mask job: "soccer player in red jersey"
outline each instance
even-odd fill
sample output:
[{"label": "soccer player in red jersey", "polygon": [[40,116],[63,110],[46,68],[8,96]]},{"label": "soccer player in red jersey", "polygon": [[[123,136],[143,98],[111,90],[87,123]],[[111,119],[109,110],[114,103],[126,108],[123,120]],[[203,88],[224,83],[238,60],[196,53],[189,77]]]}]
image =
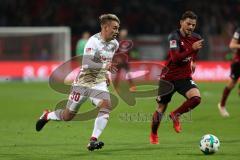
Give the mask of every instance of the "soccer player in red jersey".
[{"label": "soccer player in red jersey", "polygon": [[129,90],[130,92],[134,92],[136,91],[136,87],[131,77],[128,73],[130,69],[129,63],[128,62],[130,58],[129,55],[130,49],[132,48],[133,42],[128,40],[127,41],[128,34],[128,30],[123,28],[119,32],[119,48],[118,50],[114,56],[113,61],[117,63],[117,68],[118,70],[116,74],[116,77],[113,82],[116,90],[119,91],[119,84],[121,72],[123,70],[125,70],[128,75],[128,79],[127,80],[129,84]]},{"label": "soccer player in red jersey", "polygon": [[[173,127],[177,133],[181,132],[181,126],[179,118],[182,114],[188,112],[196,107],[201,102],[201,98],[199,90],[196,84],[192,79],[192,74],[194,70],[194,62],[199,49],[201,49],[203,45],[203,39],[197,34],[193,32],[196,26],[197,20],[197,16],[194,12],[190,11],[186,11],[182,16],[180,22],[180,29],[171,32],[168,38],[169,44],[169,49],[167,61],[164,67],[169,71],[165,72],[162,72],[160,77],[158,94],[157,101],[158,105],[156,110],[153,114],[151,125],[150,144],[158,144],[158,133],[157,133],[161,120],[166,109],[173,95],[176,91],[185,97],[186,101],[180,106],[178,108],[171,112],[169,116],[173,122]],[[166,93],[164,85],[166,85],[166,81],[173,86],[173,89],[167,93]]]},{"label": "soccer player in red jersey", "polygon": [[[218,108],[220,112],[220,114],[224,117],[228,117],[229,115],[228,111],[226,109],[226,105],[225,107],[226,101],[231,91],[235,86],[236,85],[238,80],[240,76],[240,28],[237,28],[235,32],[229,45],[230,49],[236,50],[235,51],[235,52],[233,60],[231,66],[230,80],[226,87],[224,89],[222,97],[220,103],[218,104]],[[240,95],[240,90],[239,93]]]}]

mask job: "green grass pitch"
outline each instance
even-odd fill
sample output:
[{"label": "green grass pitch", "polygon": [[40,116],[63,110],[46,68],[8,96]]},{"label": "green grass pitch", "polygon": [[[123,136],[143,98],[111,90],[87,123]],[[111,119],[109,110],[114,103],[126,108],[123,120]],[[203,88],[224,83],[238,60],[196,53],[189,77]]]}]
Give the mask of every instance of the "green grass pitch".
[{"label": "green grass pitch", "polygon": [[[150,145],[148,138],[150,130],[150,115],[155,109],[156,104],[154,98],[142,99],[138,99],[136,106],[130,107],[124,102],[120,100],[118,107],[112,112],[109,123],[107,127],[100,138],[105,144],[104,149],[90,152],[85,149],[92,131],[94,121],[50,122],[39,134],[35,130],[35,122],[45,108],[53,109],[56,103],[68,96],[53,91],[48,85],[48,83],[24,83],[16,82],[14,83],[0,83],[0,105],[1,109],[0,114],[0,159],[3,160],[65,160],[99,160],[108,159],[149,160],[159,159],[170,160],[231,160],[239,159],[240,155],[240,98],[237,94],[237,89],[233,90],[228,102],[229,118],[223,118],[218,114],[217,104],[221,96],[224,83],[199,83],[199,87],[202,95],[202,103],[190,114],[185,115],[182,123],[183,131],[179,134],[175,133],[172,127],[172,122],[165,118],[162,123],[159,130],[160,145]],[[199,143],[201,136],[208,133],[214,134],[220,139],[221,143],[220,150],[216,154],[209,156],[203,155],[199,149]],[[184,99],[176,93],[166,112],[167,114],[174,108],[180,105]],[[93,106],[88,102],[82,106],[81,110],[85,110]]]}]

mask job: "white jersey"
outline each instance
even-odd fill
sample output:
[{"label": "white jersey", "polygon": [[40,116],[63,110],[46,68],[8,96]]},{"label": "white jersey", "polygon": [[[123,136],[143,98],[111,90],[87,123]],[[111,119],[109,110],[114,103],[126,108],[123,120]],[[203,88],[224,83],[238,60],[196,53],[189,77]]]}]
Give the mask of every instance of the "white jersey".
[{"label": "white jersey", "polygon": [[101,38],[100,33],[97,33],[89,38],[89,39],[85,46],[84,51],[82,62],[82,67],[74,83],[74,85],[84,86],[89,87],[91,87],[99,83],[106,81],[106,76],[107,72],[106,65],[111,62],[115,52],[116,52],[119,46],[119,42],[115,39],[108,42],[105,41]]}]

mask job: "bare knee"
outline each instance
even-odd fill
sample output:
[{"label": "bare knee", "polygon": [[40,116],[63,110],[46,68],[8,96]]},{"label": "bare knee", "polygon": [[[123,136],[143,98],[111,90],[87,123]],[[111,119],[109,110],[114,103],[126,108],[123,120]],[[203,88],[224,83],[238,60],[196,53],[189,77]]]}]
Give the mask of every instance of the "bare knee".
[{"label": "bare knee", "polygon": [[237,82],[236,80],[232,80],[228,83],[227,88],[231,90],[235,87],[235,86]]},{"label": "bare knee", "polygon": [[64,111],[62,115],[62,119],[65,121],[70,121],[74,118],[75,114],[75,113],[67,109],[65,110]]},{"label": "bare knee", "polygon": [[232,90],[235,86],[235,84],[230,84],[226,86],[228,87],[227,88],[230,90]]},{"label": "bare knee", "polygon": [[158,112],[160,113],[164,113],[166,109],[167,105],[168,104],[165,104],[159,103],[157,109]]},{"label": "bare knee", "polygon": [[108,100],[101,100],[103,101],[99,102],[98,107],[103,108],[109,109],[110,111],[111,107],[111,102]]}]

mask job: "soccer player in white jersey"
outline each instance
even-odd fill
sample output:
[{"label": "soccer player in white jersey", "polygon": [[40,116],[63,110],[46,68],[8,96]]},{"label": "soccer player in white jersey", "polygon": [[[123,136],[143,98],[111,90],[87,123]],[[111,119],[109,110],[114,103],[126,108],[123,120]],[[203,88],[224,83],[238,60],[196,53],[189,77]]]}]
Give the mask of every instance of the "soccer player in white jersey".
[{"label": "soccer player in white jersey", "polygon": [[110,95],[107,86],[107,77],[106,75],[108,71],[112,72],[116,72],[116,67],[112,62],[112,58],[119,45],[116,39],[119,32],[119,28],[120,22],[117,16],[113,14],[104,14],[100,16],[101,32],[94,35],[90,37],[85,47],[82,62],[82,67],[76,79],[73,83],[71,92],[65,109],[59,109],[52,112],[45,110],[40,118],[36,124],[36,130],[39,131],[43,128],[45,124],[51,120],[60,121],[68,121],[72,120],[78,111],[79,107],[89,98],[96,107],[99,107],[99,112],[95,120],[94,127],[90,141],[87,148],[91,151],[102,148],[104,143],[97,140],[106,126],[108,121],[111,108],[111,104]]}]

